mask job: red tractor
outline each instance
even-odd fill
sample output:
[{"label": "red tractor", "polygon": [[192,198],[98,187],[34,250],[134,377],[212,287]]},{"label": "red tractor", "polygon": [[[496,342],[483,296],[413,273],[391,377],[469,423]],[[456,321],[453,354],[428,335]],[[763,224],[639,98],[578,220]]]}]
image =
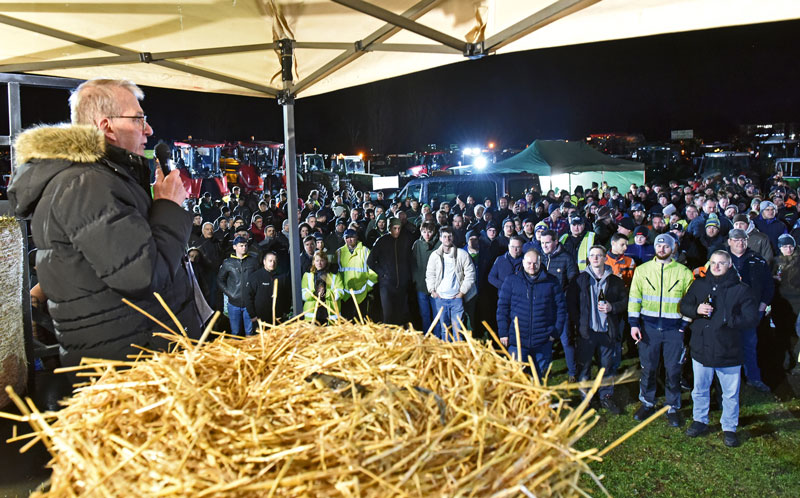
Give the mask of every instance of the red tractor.
[{"label": "red tractor", "polygon": [[227,145],[222,151],[223,156],[220,162],[228,184],[240,186],[243,193],[259,192],[276,190],[286,185],[283,176],[283,152],[284,144],[275,142],[250,140],[252,141],[240,141]]},{"label": "red tractor", "polygon": [[180,170],[181,178],[190,198],[198,199],[206,192],[210,192],[213,199],[220,199],[229,194],[226,178],[220,166],[221,151],[225,144],[198,139],[190,139],[174,142],[176,149],[173,154],[176,167]]}]

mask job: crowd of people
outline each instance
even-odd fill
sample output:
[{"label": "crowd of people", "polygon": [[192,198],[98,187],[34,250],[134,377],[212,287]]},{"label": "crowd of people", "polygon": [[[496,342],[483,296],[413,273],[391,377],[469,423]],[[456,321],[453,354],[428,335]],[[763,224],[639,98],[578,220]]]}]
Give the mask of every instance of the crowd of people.
[{"label": "crowd of people", "polygon": [[[785,371],[797,375],[800,266],[797,192],[778,173],[759,186],[745,176],[618,188],[605,184],[541,193],[534,187],[521,198],[477,199],[467,194],[423,204],[414,199],[385,199],[382,193],[311,191],[299,210],[301,248],[290,248],[286,191],[247,196],[234,187],[229,199],[188,201],[177,170],[166,175],[156,167],[154,184],[143,149],[153,132],[139,103],[144,95],[134,83],[123,80],[89,80],[71,94],[72,125],[36,127],[21,134],[15,145],[19,161],[8,194],[17,216],[29,219],[36,252],[37,296],[52,317],[62,366],[76,365],[86,357],[124,360],[144,349],[165,349],[168,340],[153,333],[153,320],[172,323],[162,304],[172,309],[189,337],[198,338],[213,309],[226,311],[231,334],[253,334],[255,321],[279,322],[296,313],[322,325],[344,318],[367,317],[377,322],[414,326],[445,341],[459,341],[468,330],[530,366],[532,375],[547,375],[556,346],[566,363],[570,382],[589,380],[594,362],[613,378],[624,354],[641,363],[638,421],[656,413],[656,387],[663,364],[668,423],[681,427],[681,387],[692,380],[693,415],[689,436],[707,433],[712,381],[719,379],[725,445],[736,446],[741,375],[754,390],[769,391],[759,369],[759,325],[773,324],[777,339],[769,345]],[[303,310],[291,310],[290,253],[299,252]],[[610,413],[619,413],[611,381],[599,390],[600,405]]]},{"label": "crowd of people", "polygon": [[[639,420],[654,414],[659,366],[664,365],[669,423],[680,427],[681,386],[694,381],[694,435],[707,420],[709,389],[715,373],[721,381],[724,407],[723,428],[728,442],[734,445],[739,384],[730,374],[741,365],[748,385],[763,392],[770,389],[761,378],[757,355],[759,323],[771,320],[778,332],[786,371],[799,373],[796,325],[800,302],[800,265],[795,243],[800,233],[796,192],[777,174],[760,187],[745,176],[713,181],[696,179],[687,183],[631,185],[627,192],[606,184],[555,193],[532,190],[519,199],[500,198],[497,204],[465,194],[420,205],[416,199],[385,199],[382,194],[344,190],[327,195],[314,190],[301,202],[300,223],[303,318],[322,324],[360,314],[384,323],[411,324],[444,340],[460,340],[464,327],[477,337],[489,339],[491,333],[514,358],[532,362],[536,375],[545,375],[552,360],[554,343],[560,344],[570,381],[587,380],[595,363],[613,378],[623,355],[638,356],[641,366]],[[245,195],[235,188],[228,202],[213,202],[208,195],[192,206],[194,221],[189,252],[204,293],[214,308],[228,310],[233,333],[252,333],[251,322],[280,320],[290,316],[289,245],[286,193]],[[600,389],[600,405],[613,413],[619,413],[611,384]]]}]

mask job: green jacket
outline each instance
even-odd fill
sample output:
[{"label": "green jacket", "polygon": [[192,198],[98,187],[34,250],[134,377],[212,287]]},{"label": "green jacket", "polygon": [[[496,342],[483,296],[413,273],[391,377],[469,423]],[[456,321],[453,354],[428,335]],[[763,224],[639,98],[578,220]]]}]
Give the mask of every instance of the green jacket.
[{"label": "green jacket", "polygon": [[432,238],[430,242],[425,242],[421,237],[412,244],[412,278],[417,292],[427,293],[426,280],[426,271],[429,258],[434,251],[439,248],[441,244],[438,238]]}]

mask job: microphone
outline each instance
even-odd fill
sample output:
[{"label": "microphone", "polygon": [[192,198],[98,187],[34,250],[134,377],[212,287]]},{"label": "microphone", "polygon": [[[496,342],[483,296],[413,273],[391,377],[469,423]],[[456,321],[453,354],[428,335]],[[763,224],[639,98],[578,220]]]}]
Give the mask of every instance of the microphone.
[{"label": "microphone", "polygon": [[169,162],[169,158],[171,151],[169,145],[163,142],[160,142],[155,146],[154,153],[159,163],[163,173],[165,177],[170,173]]}]

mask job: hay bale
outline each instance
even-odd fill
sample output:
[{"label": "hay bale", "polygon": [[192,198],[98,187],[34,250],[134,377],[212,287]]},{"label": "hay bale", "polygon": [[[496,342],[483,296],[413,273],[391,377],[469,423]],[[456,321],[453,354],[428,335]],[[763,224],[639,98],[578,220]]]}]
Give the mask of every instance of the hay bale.
[{"label": "hay bale", "polygon": [[[12,385],[17,392],[24,392],[27,378],[27,364],[25,352],[22,303],[23,271],[25,260],[24,248],[21,229],[16,219],[11,217],[0,217],[0,288],[3,292],[0,296],[0,386]],[[0,392],[0,408],[6,406],[10,400],[5,392]]]},{"label": "hay bale", "polygon": [[[60,412],[42,414],[15,399],[36,432],[32,444],[40,438],[53,454],[51,490],[43,496],[421,496],[515,496],[525,492],[538,496],[575,496],[582,473],[594,476],[586,463],[599,459],[596,450],[579,452],[571,446],[598,420],[586,401],[573,411],[554,390],[529,379],[518,363],[473,340],[453,344],[394,326],[345,323],[324,328],[297,321],[280,327],[261,326],[261,334],[244,340],[221,338],[199,347],[183,336],[171,336],[178,344],[173,353],[147,353],[137,362],[93,361],[86,366],[94,378],[80,388]],[[600,376],[592,385],[592,393],[600,383]]]}]

